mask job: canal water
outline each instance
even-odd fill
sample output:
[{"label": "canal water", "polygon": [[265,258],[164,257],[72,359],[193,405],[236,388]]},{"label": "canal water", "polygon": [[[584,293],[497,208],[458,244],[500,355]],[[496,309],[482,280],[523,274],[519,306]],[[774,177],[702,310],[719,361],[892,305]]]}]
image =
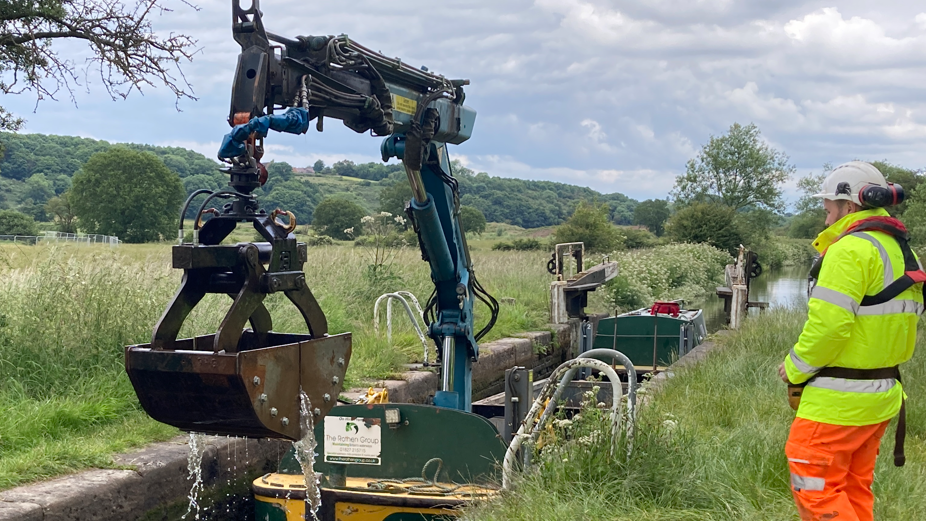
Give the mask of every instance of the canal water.
[{"label": "canal water", "polygon": [[[807,289],[807,277],[810,266],[793,266],[774,269],[767,269],[757,278],[752,280],[750,286],[749,301],[754,302],[768,302],[770,307],[783,306],[805,306],[808,300]],[[723,309],[723,300],[712,294],[701,299],[691,302],[691,307],[703,309],[706,325],[710,333],[725,327],[726,319]],[[749,313],[758,313],[759,309],[752,308]]]}]

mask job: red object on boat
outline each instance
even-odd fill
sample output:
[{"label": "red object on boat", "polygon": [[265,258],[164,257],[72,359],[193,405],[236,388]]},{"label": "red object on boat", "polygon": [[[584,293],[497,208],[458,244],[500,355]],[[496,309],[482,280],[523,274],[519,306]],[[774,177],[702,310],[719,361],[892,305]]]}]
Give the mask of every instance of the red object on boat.
[{"label": "red object on boat", "polygon": [[651,315],[660,314],[668,314],[674,317],[678,317],[680,313],[680,304],[677,302],[656,301],[653,305],[650,310]]}]

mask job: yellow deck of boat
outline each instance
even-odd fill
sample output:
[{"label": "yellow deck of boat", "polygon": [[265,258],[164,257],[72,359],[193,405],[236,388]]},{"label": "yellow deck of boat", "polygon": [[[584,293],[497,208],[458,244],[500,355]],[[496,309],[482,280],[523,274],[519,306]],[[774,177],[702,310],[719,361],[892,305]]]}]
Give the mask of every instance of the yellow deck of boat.
[{"label": "yellow deck of boat", "polygon": [[[334,488],[321,487],[325,493],[331,492],[335,494],[334,509],[337,521],[381,521],[394,514],[407,513],[423,514],[427,516],[439,516],[456,517],[459,513],[459,507],[474,499],[485,498],[497,493],[497,489],[478,485],[443,483],[428,485],[418,482],[401,483],[390,480],[381,480],[358,477],[347,477],[345,487]],[[287,521],[306,520],[305,484],[303,475],[273,473],[258,478],[253,482],[256,501],[274,505],[285,512]]]}]

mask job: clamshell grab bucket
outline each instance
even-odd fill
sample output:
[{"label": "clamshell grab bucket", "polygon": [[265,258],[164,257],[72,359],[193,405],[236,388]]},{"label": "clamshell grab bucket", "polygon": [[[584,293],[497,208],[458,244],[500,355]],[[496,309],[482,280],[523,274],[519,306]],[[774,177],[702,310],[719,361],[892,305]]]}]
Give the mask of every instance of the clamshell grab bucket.
[{"label": "clamshell grab bucket", "polygon": [[125,367],[143,408],[155,420],[189,431],[213,434],[298,440],[300,436],[300,386],[309,398],[308,412],[317,423],[336,403],[343,384],[351,353],[351,333],[313,338],[309,335],[272,333],[255,333],[246,330],[242,335],[237,353],[214,352],[214,335],[177,340],[174,349],[152,349],[151,344],[133,345],[126,348]]}]

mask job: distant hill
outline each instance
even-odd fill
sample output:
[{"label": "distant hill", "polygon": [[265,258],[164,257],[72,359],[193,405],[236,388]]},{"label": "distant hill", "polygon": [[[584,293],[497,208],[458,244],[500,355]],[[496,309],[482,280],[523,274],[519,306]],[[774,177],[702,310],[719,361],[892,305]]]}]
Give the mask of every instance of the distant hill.
[{"label": "distant hill", "polygon": [[[459,181],[462,204],[479,208],[489,221],[533,228],[559,224],[570,215],[576,203],[584,199],[608,203],[611,208],[611,220],[617,224],[630,224],[637,201],[619,193],[602,194],[591,189],[562,183],[495,177],[456,166],[455,175]],[[0,207],[18,209],[44,221],[43,206],[47,199],[68,190],[72,177],[91,156],[114,145],[105,141],[69,136],[0,133],[0,141],[4,148],[0,166]],[[319,201],[333,195],[353,200],[371,212],[379,210],[379,194],[384,187],[406,182],[402,165],[375,163],[355,164],[345,159],[312,175],[296,175],[289,164],[278,163],[271,166],[271,179],[260,198],[268,205],[279,205],[296,211],[302,222],[307,222]],[[227,184],[227,177],[218,171],[219,163],[189,149],[135,144],[118,145],[153,153],[181,178],[188,193],[199,188],[219,189]]]}]

